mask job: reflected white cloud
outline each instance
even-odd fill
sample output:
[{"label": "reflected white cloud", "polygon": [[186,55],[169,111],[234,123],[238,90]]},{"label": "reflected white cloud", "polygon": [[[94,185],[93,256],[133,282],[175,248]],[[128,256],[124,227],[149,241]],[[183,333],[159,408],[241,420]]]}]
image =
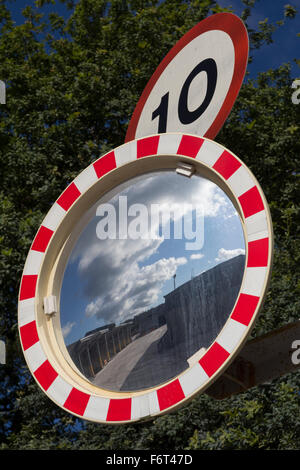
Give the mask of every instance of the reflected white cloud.
[{"label": "reflected white cloud", "polygon": [[[165,246],[163,237],[158,238],[118,239],[109,239],[99,240],[96,234],[96,228],[100,217],[94,217],[83,232],[74,249],[69,262],[73,264],[73,269],[80,280],[86,301],[85,306],[85,312],[86,317],[99,319],[105,323],[112,322],[119,323],[153,306],[161,297],[162,286],[177,273],[178,268],[188,263],[187,257],[179,253],[177,257],[171,249],[163,251],[157,256],[158,252]],[[195,176],[189,179],[170,172],[162,172],[144,177],[139,177],[120,193],[104,198],[115,206],[118,214],[118,202],[120,194],[127,196],[128,207],[138,202],[143,204],[147,207],[157,204],[161,207],[166,207],[173,221],[183,213],[175,208],[192,205],[194,207],[201,206],[204,217],[212,218],[216,217],[225,218],[236,212],[229,200],[217,186],[208,180]],[[190,260],[199,260],[204,257],[203,253],[191,253],[185,252]],[[62,329],[68,334],[73,325],[73,323],[67,322]],[[226,255],[220,250],[218,255],[220,259]],[[98,204],[95,208],[94,214],[96,215]]]},{"label": "reflected white cloud", "polygon": [[241,248],[231,250],[227,250],[223,248],[222,248],[218,250],[218,255],[215,259],[215,261],[220,262],[222,262],[232,258],[241,254],[245,254],[245,250]]},{"label": "reflected white cloud", "polygon": [[67,322],[62,328],[62,334],[65,339],[70,333],[72,329],[76,324],[75,322]]},{"label": "reflected white cloud", "polygon": [[190,257],[191,260],[196,260],[204,258],[204,254],[200,253],[194,253],[196,254],[192,254]]},{"label": "reflected white cloud", "polygon": [[167,259],[163,258],[152,264],[141,267],[135,262],[128,266],[125,262],[120,268],[118,274],[114,279],[114,283],[109,288],[87,305],[85,314],[90,317],[95,315],[99,318],[117,322],[130,318],[139,313],[153,303],[158,300],[161,287],[164,282],[172,278],[179,266],[187,263],[187,259],[183,257],[177,258],[172,257]]}]

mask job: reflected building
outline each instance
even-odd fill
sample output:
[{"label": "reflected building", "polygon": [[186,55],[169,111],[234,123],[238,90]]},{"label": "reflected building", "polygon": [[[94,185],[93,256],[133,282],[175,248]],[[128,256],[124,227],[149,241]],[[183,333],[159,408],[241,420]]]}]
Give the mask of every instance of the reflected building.
[{"label": "reflected building", "polygon": [[84,337],[66,347],[76,367],[90,380],[94,378],[98,372],[102,370],[111,359],[117,355],[122,350],[132,341],[133,327],[133,323],[130,321],[117,326],[113,323],[95,329],[86,333]]},{"label": "reflected building", "polygon": [[244,271],[245,255],[240,255],[215,266],[178,287],[164,297],[166,302],[136,316],[117,326],[113,323],[88,332],[85,337],[67,347],[75,366],[95,385],[114,391],[132,391],[156,386],[171,379],[188,368],[193,362],[198,360],[197,354],[210,346],[225,324],[232,310],[241,286]]}]

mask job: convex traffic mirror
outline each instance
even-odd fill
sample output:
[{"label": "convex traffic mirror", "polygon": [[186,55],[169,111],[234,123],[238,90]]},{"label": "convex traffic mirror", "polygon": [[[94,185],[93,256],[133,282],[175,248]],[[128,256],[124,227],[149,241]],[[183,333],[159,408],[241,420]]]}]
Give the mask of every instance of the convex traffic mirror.
[{"label": "convex traffic mirror", "polygon": [[227,195],[214,183],[196,175],[187,178],[173,168],[135,178],[128,182],[129,186],[111,197],[107,194],[97,202],[92,211],[93,217],[84,229],[69,257],[62,285],[59,310],[62,335],[69,355],[74,364],[93,384],[115,391],[141,390],[163,384],[188,368],[190,364],[199,360],[202,353],[213,341],[224,325],[230,314],[239,292],[244,271],[245,247],[242,225],[237,212]]},{"label": "convex traffic mirror", "polygon": [[27,258],[20,287],[19,308],[19,325],[21,341],[27,363],[35,379],[51,400],[69,412],[95,422],[126,422],[149,418],[173,409],[207,388],[228,366],[247,339],[261,306],[268,283],[272,258],[272,227],[267,203],[258,182],[241,160],[219,144],[197,136],[176,133],[156,135],[129,142],[101,157],[86,169],[69,185],[50,210],[36,235]]}]

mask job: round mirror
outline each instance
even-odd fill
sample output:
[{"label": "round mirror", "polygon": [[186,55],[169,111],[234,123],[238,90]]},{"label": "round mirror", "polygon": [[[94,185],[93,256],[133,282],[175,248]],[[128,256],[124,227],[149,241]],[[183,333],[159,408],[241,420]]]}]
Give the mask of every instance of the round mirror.
[{"label": "round mirror", "polygon": [[60,322],[66,357],[70,364],[95,386],[112,391],[137,391],[158,386],[170,380],[196,363],[219,334],[232,311],[241,287],[245,265],[245,241],[241,220],[230,199],[214,182],[194,174],[187,178],[174,169],[148,173],[134,178],[110,191],[96,203],[85,217],[77,223],[82,231],[73,246],[65,268],[60,297]]},{"label": "round mirror", "polygon": [[166,133],[131,141],[98,158],[74,179],[57,199],[43,221],[33,241],[26,260],[20,285],[18,309],[18,323],[21,342],[27,364],[37,382],[51,400],[68,412],[92,421],[104,423],[121,423],[147,419],[181,406],[185,401],[202,392],[223,373],[244,345],[262,306],[270,277],[273,249],[272,223],[266,199],[255,177],[239,158],[219,144],[201,137],[177,133]]}]

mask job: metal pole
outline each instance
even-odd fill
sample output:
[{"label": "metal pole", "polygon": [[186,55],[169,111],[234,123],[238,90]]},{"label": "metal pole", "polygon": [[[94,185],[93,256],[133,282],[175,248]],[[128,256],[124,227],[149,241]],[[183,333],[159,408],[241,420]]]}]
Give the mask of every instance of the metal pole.
[{"label": "metal pole", "polygon": [[110,360],[110,355],[108,346],[107,337],[107,333],[104,333],[106,346],[107,352],[107,356],[109,362]]},{"label": "metal pole", "polygon": [[223,399],[235,394],[241,393],[257,385],[268,382],[285,374],[299,370],[300,366],[300,320],[272,331],[264,335],[248,341],[233,362],[219,378],[204,392],[217,399]]},{"label": "metal pole", "polygon": [[87,345],[87,352],[90,366],[90,370],[92,374],[93,377],[95,377],[95,373],[93,367],[91,358],[89,348]]},{"label": "metal pole", "polygon": [[99,358],[99,362],[101,369],[103,368],[103,364],[102,360],[99,346],[99,342],[98,341],[96,342],[97,346],[98,354]]}]

